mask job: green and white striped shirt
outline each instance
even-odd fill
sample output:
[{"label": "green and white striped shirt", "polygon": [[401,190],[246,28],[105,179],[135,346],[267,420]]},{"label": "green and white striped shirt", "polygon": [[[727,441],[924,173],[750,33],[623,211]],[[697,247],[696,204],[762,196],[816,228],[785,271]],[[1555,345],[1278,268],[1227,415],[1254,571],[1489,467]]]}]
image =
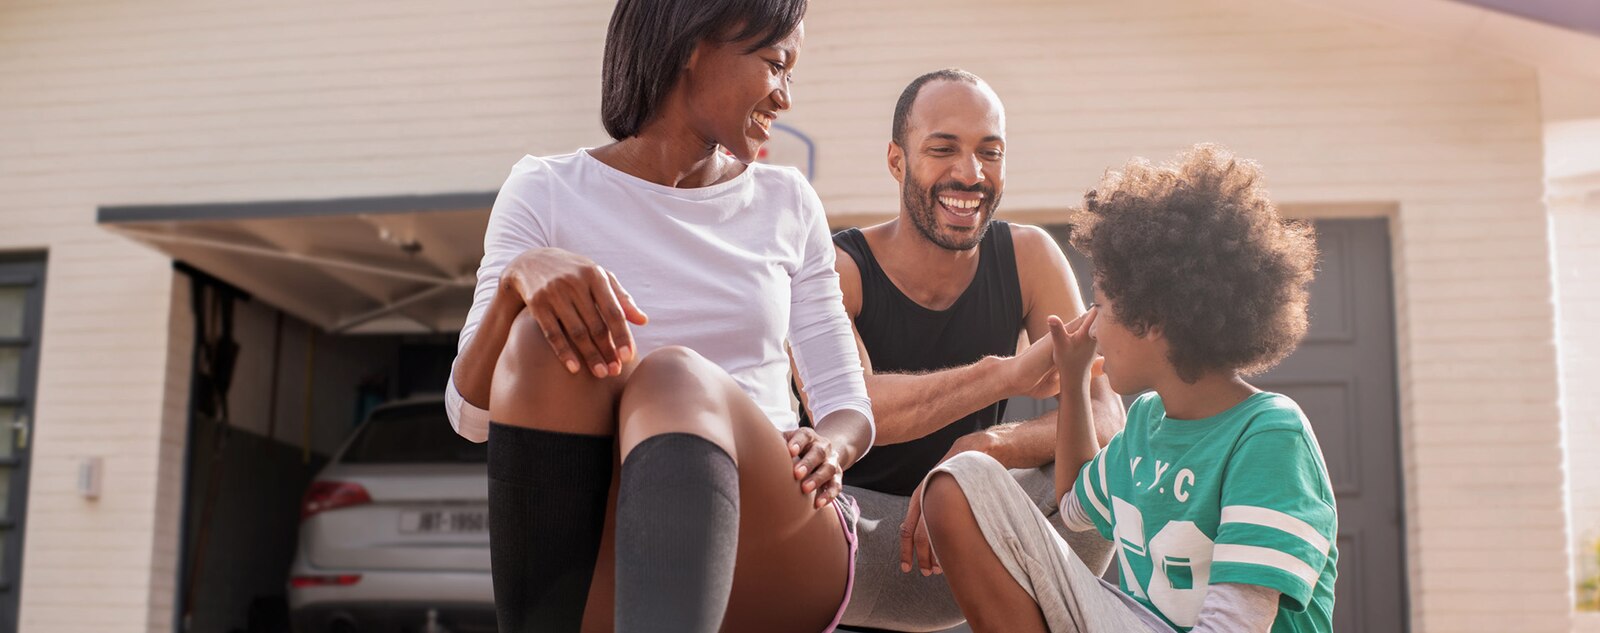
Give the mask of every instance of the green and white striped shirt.
[{"label": "green and white striped shirt", "polygon": [[1062,515],[1088,518],[1089,524],[1068,522],[1073,530],[1095,529],[1120,548],[1121,589],[1181,631],[1194,626],[1208,587],[1218,582],[1264,586],[1282,592],[1272,632],[1330,633],[1338,552],[1334,544],[1337,522],[1334,497],[1319,446],[1303,411],[1287,396],[1265,392],[1252,395],[1225,412],[1202,420],[1168,419],[1161,398],[1153,392],[1140,397],[1128,410],[1126,428],[1081,470],[1073,494],[1084,512]]}]

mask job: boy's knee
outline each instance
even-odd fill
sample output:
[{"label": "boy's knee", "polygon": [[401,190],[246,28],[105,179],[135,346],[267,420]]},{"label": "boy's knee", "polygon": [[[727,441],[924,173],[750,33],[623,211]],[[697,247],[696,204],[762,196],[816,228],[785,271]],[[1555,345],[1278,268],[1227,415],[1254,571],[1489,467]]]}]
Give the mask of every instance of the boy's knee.
[{"label": "boy's knee", "polygon": [[924,490],[924,503],[930,500],[943,501],[957,500],[964,503],[965,496],[961,489],[960,484],[953,475],[947,472],[939,471],[931,474]]},{"label": "boy's knee", "polygon": [[953,527],[956,519],[960,517],[962,512],[969,512],[966,495],[957,479],[951,473],[939,471],[931,474],[924,488],[922,506],[923,516],[930,532],[940,531]]},{"label": "boy's knee", "polygon": [[991,471],[1010,474],[1008,470],[994,458],[988,454],[976,451],[968,451],[958,454],[945,461],[942,466],[950,470],[960,472],[974,472]]},{"label": "boy's knee", "polygon": [[951,457],[929,476],[924,486],[923,512],[930,534],[936,531],[950,532],[968,526],[976,520],[970,506],[969,495],[1005,494],[1004,490],[995,488],[991,484],[998,482],[1011,483],[1010,471],[992,457],[982,452],[970,451]]}]

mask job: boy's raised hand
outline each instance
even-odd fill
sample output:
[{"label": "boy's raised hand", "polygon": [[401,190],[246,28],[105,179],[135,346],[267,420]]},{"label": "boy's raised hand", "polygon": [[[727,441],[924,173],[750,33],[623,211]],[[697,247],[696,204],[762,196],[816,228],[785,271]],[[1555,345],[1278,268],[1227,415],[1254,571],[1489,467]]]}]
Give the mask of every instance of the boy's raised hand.
[{"label": "boy's raised hand", "polygon": [[1098,307],[1091,306],[1089,310],[1070,322],[1065,323],[1058,317],[1052,314],[1048,319],[1053,346],[1053,355],[1059,374],[1064,381],[1070,377],[1087,379],[1090,374],[1090,368],[1096,355],[1096,341],[1089,336],[1090,329],[1098,315]]}]

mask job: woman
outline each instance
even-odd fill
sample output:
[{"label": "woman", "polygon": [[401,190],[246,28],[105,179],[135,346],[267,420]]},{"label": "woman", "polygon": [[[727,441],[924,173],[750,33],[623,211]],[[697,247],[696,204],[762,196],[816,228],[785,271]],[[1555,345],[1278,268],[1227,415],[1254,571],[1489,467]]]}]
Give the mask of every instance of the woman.
[{"label": "woman", "polygon": [[[790,108],[790,76],[802,43],[805,0],[621,0],[612,15],[605,50],[602,119],[615,142],[597,149],[519,161],[498,197],[489,224],[477,289],[447,393],[453,423],[462,435],[489,443],[491,557],[500,630],[628,631],[831,631],[849,595],[855,539],[846,500],[838,500],[842,472],[871,446],[873,427],[859,362],[833,268],[834,253],[818,198],[797,171],[752,163],[778,114]],[[800,429],[787,397],[787,337],[819,423]]]}]

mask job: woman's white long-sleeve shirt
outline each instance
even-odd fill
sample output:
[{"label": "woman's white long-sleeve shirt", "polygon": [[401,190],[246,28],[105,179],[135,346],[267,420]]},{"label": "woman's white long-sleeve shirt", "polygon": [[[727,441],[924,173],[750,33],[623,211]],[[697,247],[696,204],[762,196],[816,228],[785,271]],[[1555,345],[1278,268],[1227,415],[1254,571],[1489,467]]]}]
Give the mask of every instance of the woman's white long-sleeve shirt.
[{"label": "woman's white long-sleeve shirt", "polygon": [[[472,307],[460,335],[458,351],[467,345],[492,301],[504,267],[530,248],[553,247],[583,255],[613,273],[651,320],[647,326],[631,326],[640,356],[670,344],[689,347],[724,369],[782,431],[798,426],[788,393],[787,338],[816,420],[840,409],[853,409],[873,420],[859,358],[834,267],[835,253],[819,198],[797,170],[755,163],[732,180],[707,187],[682,189],[649,182],[613,168],[584,151],[553,157],[525,157],[514,166],[495,202],[486,234]],[[447,414],[458,433],[476,442],[487,439],[489,414],[462,399],[452,377],[446,389]]]}]

